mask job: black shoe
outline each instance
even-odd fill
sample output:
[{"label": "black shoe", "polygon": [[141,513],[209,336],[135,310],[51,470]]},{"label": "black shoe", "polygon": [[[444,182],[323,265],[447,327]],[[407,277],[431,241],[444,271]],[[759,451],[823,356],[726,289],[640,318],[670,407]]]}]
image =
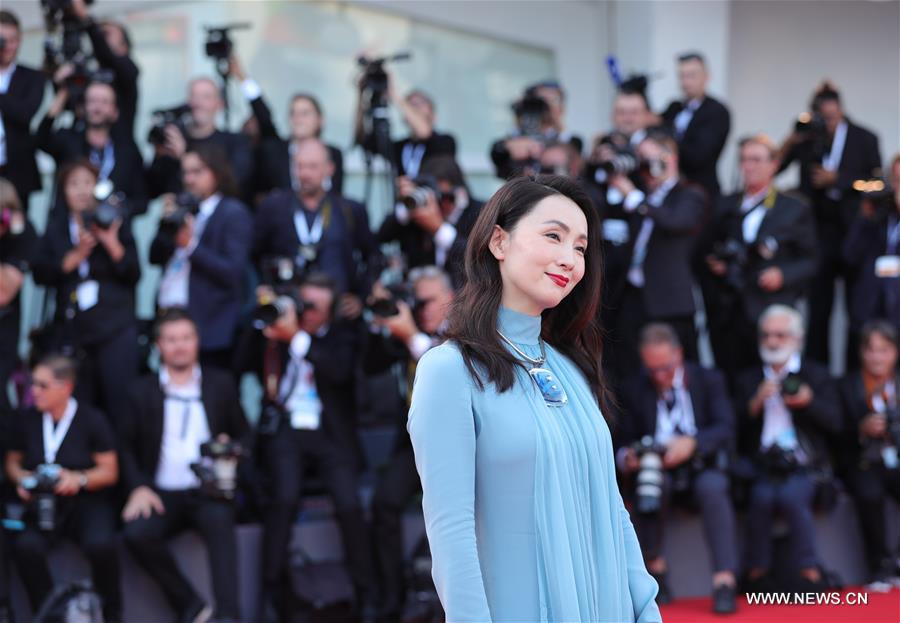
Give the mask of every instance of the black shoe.
[{"label": "black shoe", "polygon": [[656,598],[657,605],[666,605],[672,602],[672,598],[671,591],[668,584],[667,577],[667,572],[657,573],[651,573],[651,576],[657,581],[658,587],[658,592]]},{"label": "black shoe", "polygon": [[207,623],[212,619],[213,613],[213,607],[199,600],[194,602],[187,608],[183,610],[179,618],[179,623]]},{"label": "black shoe", "polygon": [[721,584],[713,589],[713,612],[717,614],[730,614],[736,612],[736,591],[735,587],[727,584]]},{"label": "black shoe", "polygon": [[280,613],[272,594],[264,591],[260,598],[259,608],[257,614],[256,620],[260,623],[279,623],[281,620]]},{"label": "black shoe", "polygon": [[749,593],[770,593],[775,591],[776,589],[775,583],[770,574],[767,573],[753,580],[745,579],[742,583],[742,592]]},{"label": "black shoe", "polygon": [[829,588],[823,574],[818,581],[814,581],[802,576],[797,580],[798,592],[813,593],[823,593]]}]

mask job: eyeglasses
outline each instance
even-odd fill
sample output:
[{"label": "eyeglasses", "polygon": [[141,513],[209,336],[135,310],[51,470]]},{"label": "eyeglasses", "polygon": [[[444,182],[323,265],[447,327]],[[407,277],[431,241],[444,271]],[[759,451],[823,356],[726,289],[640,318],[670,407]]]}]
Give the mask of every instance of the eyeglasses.
[{"label": "eyeglasses", "polygon": [[771,337],[776,338],[782,340],[790,338],[795,336],[791,332],[781,331],[774,331],[768,332],[764,331],[760,331],[759,336],[761,340],[765,340]]}]

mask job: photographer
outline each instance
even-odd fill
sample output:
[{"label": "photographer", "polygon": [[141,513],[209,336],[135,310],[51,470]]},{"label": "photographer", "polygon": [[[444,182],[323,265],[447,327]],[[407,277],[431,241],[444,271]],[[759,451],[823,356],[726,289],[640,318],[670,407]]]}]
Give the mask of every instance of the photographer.
[{"label": "photographer", "polygon": [[331,495],[344,546],[345,561],[354,586],[357,611],[364,621],[374,620],[376,592],[372,548],[358,493],[358,444],[355,425],[354,372],[359,345],[357,324],[335,316],[337,290],[334,281],[322,273],[312,273],[307,276],[296,291],[296,302],[286,303],[280,317],[261,331],[248,333],[239,357],[244,369],[256,371],[264,390],[261,418],[259,424],[261,465],[270,483],[270,506],[265,512],[263,546],[263,584],[262,619],[268,620],[278,611],[283,588],[292,527],[302,500],[305,466],[312,464],[316,467]]},{"label": "photographer", "polygon": [[423,166],[419,178],[398,177],[398,200],[393,213],[389,214],[382,223],[376,236],[378,243],[399,241],[401,250],[407,261],[408,268],[431,265],[443,266],[451,275],[456,285],[461,284],[464,274],[463,268],[465,241],[482,207],[482,202],[471,198],[461,170],[455,160],[449,156],[438,156],[428,160]]},{"label": "photographer", "polygon": [[236,198],[237,192],[225,154],[212,144],[189,149],[181,158],[184,188],[190,195],[179,197],[190,205],[177,205],[177,200],[167,200],[163,219],[150,248],[149,261],[164,267],[157,298],[158,309],[177,307],[186,308],[197,323],[200,333],[200,358],[203,365],[232,369],[232,355],[243,299],[242,287],[251,246],[252,220],[246,207]]},{"label": "photographer", "polygon": [[27,212],[30,193],[41,189],[41,180],[35,158],[35,143],[30,128],[31,122],[41,105],[45,91],[46,79],[42,72],[17,64],[17,58],[21,41],[21,28],[18,18],[9,11],[0,9],[0,38],[4,44],[0,48],[0,176],[9,179],[15,188],[20,201]]},{"label": "photographer", "polygon": [[89,82],[84,95],[84,120],[70,128],[53,129],[54,124],[64,109],[68,96],[68,89],[62,84],[71,66],[65,66],[56,74],[60,86],[48,111],[38,127],[36,135],[38,147],[54,158],[57,168],[75,160],[89,159],[99,172],[99,181],[110,180],[117,192],[121,192],[127,200],[127,218],[145,213],[147,209],[147,192],[143,173],[144,169],[142,157],[131,135],[122,129],[115,129],[119,113],[116,92],[111,84],[100,81]]},{"label": "photographer", "polygon": [[863,326],[860,337],[861,370],[849,373],[841,380],[839,386],[843,411],[843,453],[845,477],[855,498],[865,549],[870,582],[889,583],[900,575],[900,571],[892,553],[896,549],[889,547],[886,530],[887,518],[885,504],[888,495],[900,503],[900,462],[897,457],[900,446],[900,407],[897,394],[900,384],[897,368],[898,354],[898,336],[896,326],[884,320],[871,320]]},{"label": "photographer", "polygon": [[456,141],[452,135],[439,133],[434,130],[435,116],[435,107],[433,99],[420,90],[413,90],[402,98],[398,97],[391,87],[389,96],[401,114],[410,131],[409,137],[393,143],[394,157],[398,175],[412,179],[418,176],[423,166],[432,158],[443,156],[456,158]]},{"label": "photographer", "polygon": [[0,430],[5,424],[6,412],[10,408],[7,389],[9,378],[18,362],[18,346],[21,316],[20,292],[37,248],[38,238],[22,207],[12,183],[0,177]]},{"label": "photographer", "polygon": [[798,590],[812,591],[824,589],[815,543],[815,530],[812,511],[816,493],[816,476],[830,467],[826,441],[827,436],[838,432],[841,425],[840,401],[834,383],[825,367],[812,360],[801,360],[804,333],[802,317],[795,309],[782,305],[773,305],[763,312],[759,321],[759,353],[762,365],[749,368],[738,376],[734,393],[738,424],[738,452],[749,468],[748,553],[748,591],[775,590],[770,573],[773,560],[772,524],[777,509],[789,523],[792,544],[789,569],[800,569]]},{"label": "photographer", "polygon": [[32,610],[35,614],[54,588],[48,561],[48,549],[62,537],[76,540],[90,562],[94,584],[102,598],[104,621],[122,622],[122,603],[119,582],[119,561],[115,546],[115,509],[108,490],[118,482],[119,472],[113,432],[102,412],[72,398],[76,377],[76,363],[72,360],[56,354],[40,360],[32,371],[32,391],[36,408],[18,414],[5,464],[6,475],[17,487],[18,496],[29,505],[25,530],[15,537],[14,549],[18,570],[27,591]]},{"label": "photographer", "polygon": [[900,208],[900,153],[892,161],[887,185],[878,197],[863,195],[858,214],[851,224],[844,240],[842,258],[847,267],[850,281],[848,343],[848,369],[855,368],[860,329],[864,323],[877,318],[884,318],[900,330],[900,263]]},{"label": "photographer", "polygon": [[253,261],[261,270],[266,258],[277,257],[294,258],[300,272],[320,271],[329,275],[335,282],[340,297],[339,317],[357,318],[362,310],[362,299],[369,293],[380,254],[369,226],[367,212],[363,205],[326,189],[326,180],[332,176],[334,168],[325,145],[317,139],[306,139],[299,144],[293,155],[294,174],[300,186],[294,191],[278,190],[265,199],[258,208],[253,233]]},{"label": "photographer", "polygon": [[[455,294],[448,274],[435,266],[424,266],[411,270],[409,280],[416,305],[412,309],[405,301],[396,301],[398,313],[392,316],[374,318],[374,327],[388,332],[369,333],[363,361],[363,369],[368,374],[379,374],[399,363],[406,379],[403,391],[403,404],[408,405],[411,394],[416,362],[431,348],[441,342],[441,336],[446,327],[446,317]],[[403,515],[411,499],[422,490],[415,464],[412,445],[406,427],[406,409],[397,419],[396,436],[391,457],[379,479],[372,502],[372,512],[381,585],[381,619],[387,621],[400,620],[407,592],[403,560]]]},{"label": "photographer", "polygon": [[249,140],[245,135],[217,129],[217,119],[224,106],[220,88],[212,78],[194,78],[189,84],[187,105],[190,109],[190,120],[184,128],[174,124],[166,125],[163,129],[164,142],[155,144],[155,156],[146,173],[147,185],[151,199],[169,192],[175,193],[182,190],[179,168],[179,163],[185,154],[200,148],[218,149],[226,155],[239,192],[238,197],[244,198],[252,196],[251,182],[254,170],[253,154]]},{"label": "photographer", "polygon": [[619,372],[623,377],[640,370],[640,363],[636,347],[641,329],[645,323],[652,321],[669,323],[676,330],[688,361],[697,361],[697,341],[694,323],[693,277],[691,273],[690,258],[696,235],[706,211],[706,197],[700,188],[681,182],[678,171],[678,150],[674,139],[663,131],[650,132],[637,148],[640,177],[646,192],[637,189],[629,177],[619,172],[610,176],[609,185],[617,189],[624,198],[623,204],[628,220],[628,269],[612,343],[617,355]]},{"label": "photographer", "polygon": [[187,529],[197,530],[207,547],[217,618],[239,621],[237,549],[235,530],[235,509],[228,499],[207,494],[192,466],[201,460],[203,445],[213,440],[246,442],[249,430],[232,377],[227,373],[202,365],[198,359],[199,339],[197,325],[184,310],[172,310],[160,316],[156,328],[156,342],[160,356],[159,374],[143,377],[130,386],[128,415],[120,431],[120,447],[123,482],[128,498],[122,513],[125,541],[138,564],[156,581],[181,621],[207,621],[213,613],[178,567],[167,545],[170,538]]},{"label": "photographer", "polygon": [[817,248],[815,226],[811,210],[802,199],[779,191],[773,184],[778,164],[776,147],[766,135],[753,135],[739,141],[740,168],[744,191],[720,198],[713,217],[710,252],[704,259],[713,285],[704,295],[707,310],[711,341],[717,364],[732,382],[737,372],[758,362],[756,329],[759,316],[765,308],[777,303],[793,306],[804,296],[815,273]]},{"label": "photographer", "polygon": [[621,471],[641,485],[641,478],[633,478],[641,468],[641,458],[633,445],[648,436],[662,456],[663,480],[658,491],[658,506],[651,512],[631,511],[649,570],[657,579],[660,588],[657,599],[661,604],[671,600],[662,548],[663,527],[672,498],[690,496],[701,510],[705,536],[710,552],[713,571],[713,611],[717,613],[734,613],[736,606],[736,576],[738,565],[736,522],[729,495],[728,454],[735,444],[735,420],[723,376],[719,371],[684,362],[677,334],[666,324],[650,324],[641,333],[640,350],[644,371],[626,380],[621,395],[623,415],[617,436],[617,462]]},{"label": "photographer", "polygon": [[57,182],[66,212],[64,218],[51,218],[41,240],[33,265],[35,283],[54,288],[56,302],[55,315],[50,325],[44,328],[44,340],[35,345],[38,350],[67,352],[78,358],[81,369],[76,396],[86,404],[99,405],[113,423],[118,422],[124,411],[125,389],[138,372],[137,335],[134,300],[136,287],[141,271],[134,240],[121,214],[110,214],[96,201],[94,193],[99,173],[89,161],[81,160],[69,163],[60,169]]},{"label": "photographer", "polygon": [[[797,161],[800,167],[800,192],[807,197],[813,209],[821,250],[817,272],[811,288],[809,331],[816,339],[809,342],[807,355],[821,362],[828,362],[830,350],[830,320],[834,296],[834,282],[846,272],[841,253],[845,235],[859,208],[859,195],[851,190],[854,180],[876,178],[881,167],[878,139],[876,135],[849,120],[844,113],[839,92],[826,80],[816,91],[810,103],[810,113],[801,116],[792,133],[781,146],[779,173]],[[849,283],[847,290],[853,289],[853,284]]]},{"label": "photographer", "polygon": [[684,100],[673,101],[661,115],[662,121],[673,130],[679,147],[681,172],[686,179],[703,187],[711,201],[716,201],[720,190],[716,168],[719,157],[725,145],[730,128],[730,113],[726,106],[706,93],[709,77],[705,60],[701,54],[694,52],[678,56],[678,77]]},{"label": "photographer", "polygon": [[[309,93],[296,93],[291,98],[289,108],[290,137],[286,140],[280,137],[274,124],[271,112],[258,83],[247,76],[237,57],[233,54],[230,63],[230,72],[241,84],[241,88],[251,107],[252,113],[258,124],[261,142],[257,154],[257,182],[255,191],[266,193],[274,189],[295,190],[298,183],[293,174],[292,155],[303,140],[311,138],[320,139],[323,130],[324,114],[318,99]],[[326,145],[334,168],[328,189],[342,195],[343,187],[343,159],[341,150],[333,145]]]},{"label": "photographer", "polygon": [[115,122],[116,131],[133,140],[135,119],[138,99],[138,80],[140,70],[131,58],[131,42],[127,31],[121,23],[110,21],[96,21],[91,17],[85,0],[71,0],[69,10],[78,20],[90,39],[94,55],[100,67],[111,71],[113,78],[112,84],[121,113]]}]

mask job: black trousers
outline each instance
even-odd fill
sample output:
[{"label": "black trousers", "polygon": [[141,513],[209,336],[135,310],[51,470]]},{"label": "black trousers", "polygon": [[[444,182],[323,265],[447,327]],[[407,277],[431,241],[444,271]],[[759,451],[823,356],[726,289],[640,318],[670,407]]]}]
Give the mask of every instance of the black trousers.
[{"label": "black trousers", "polygon": [[2,608],[9,605],[9,593],[10,581],[9,576],[10,572],[9,568],[9,564],[11,557],[11,552],[8,551],[7,539],[5,530],[0,529],[0,612],[2,612]]},{"label": "black trousers", "polygon": [[125,414],[127,407],[127,392],[138,373],[137,324],[131,324],[107,340],[93,345],[83,346],[85,357],[80,368],[76,394],[77,398],[87,403],[101,407],[112,425],[117,428],[117,424]]},{"label": "black trousers", "polygon": [[876,571],[884,559],[892,556],[892,549],[887,541],[886,526],[885,501],[889,495],[900,503],[900,469],[887,470],[879,466],[867,470],[856,469],[850,474],[849,479],[852,485],[866,550],[866,558],[871,572]]},{"label": "black trousers", "polygon": [[840,277],[845,277],[845,297],[850,288],[846,281],[846,271],[841,256],[844,232],[841,226],[836,223],[820,222],[818,226],[818,240],[819,266],[810,286],[809,309],[809,323],[806,344],[806,356],[828,365],[830,357],[830,322],[834,297],[836,280]]},{"label": "black trousers", "polygon": [[[691,491],[696,505],[700,508],[705,538],[710,553],[713,572],[730,571],[736,574],[738,570],[736,519],[729,495],[729,477],[724,471],[713,469],[704,469],[694,476],[691,487]],[[664,477],[662,512],[650,514],[632,512],[632,518],[645,560],[650,560],[662,556],[665,517],[672,500],[672,477],[670,472],[665,472]]]},{"label": "black trousers", "polygon": [[148,518],[139,518],[124,525],[124,538],[136,561],[159,585],[174,609],[180,613],[201,599],[190,582],[179,569],[167,545],[168,539],[178,533],[190,529],[198,531],[207,548],[218,617],[240,619],[238,592],[237,547],[235,532],[234,509],[231,503],[206,497],[194,490],[158,492],[166,511],[161,515],[155,513]]},{"label": "black trousers", "polygon": [[413,450],[406,431],[400,431],[401,437],[397,448],[377,484],[372,504],[373,519],[378,567],[381,583],[382,607],[385,612],[400,613],[405,600],[406,586],[403,559],[404,561],[402,519],[404,510],[412,497],[422,489],[415,463]]},{"label": "black trousers", "polygon": [[735,298],[728,305],[720,304],[720,316],[707,318],[711,346],[713,351],[716,366],[726,377],[730,388],[734,388],[737,375],[745,369],[761,364],[759,357],[757,323],[748,318],[739,299]]},{"label": "black trousers", "polygon": [[265,514],[263,545],[263,580],[268,590],[276,590],[284,576],[291,534],[302,499],[304,469],[312,464],[316,466],[333,500],[344,547],[346,564],[358,595],[373,596],[375,588],[375,580],[370,537],[358,496],[357,463],[353,450],[337,444],[322,431],[297,430],[284,423],[279,432],[262,442],[263,467],[270,484],[270,505]]},{"label": "black trousers", "polygon": [[122,603],[119,581],[119,560],[115,542],[116,526],[115,508],[105,493],[82,493],[68,499],[57,497],[57,529],[50,533],[40,531],[30,523],[14,539],[14,552],[19,573],[27,592],[32,609],[35,613],[53,589],[53,581],[47,559],[49,550],[52,544],[62,538],[73,539],[80,547],[90,562],[94,585],[103,600],[104,616],[106,620],[121,621]]}]

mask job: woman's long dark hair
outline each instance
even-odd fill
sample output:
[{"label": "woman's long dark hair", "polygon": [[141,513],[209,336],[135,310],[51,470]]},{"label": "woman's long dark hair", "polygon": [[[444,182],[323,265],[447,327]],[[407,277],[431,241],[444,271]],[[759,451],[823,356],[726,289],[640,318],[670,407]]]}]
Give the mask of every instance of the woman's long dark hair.
[{"label": "woman's long dark hair", "polygon": [[557,306],[543,311],[541,334],[544,340],[571,359],[584,374],[590,387],[606,417],[610,420],[609,398],[602,372],[602,331],[599,319],[602,273],[601,237],[599,216],[587,195],[577,182],[561,176],[543,175],[513,179],[500,188],[484,206],[469,236],[465,256],[466,281],[450,311],[447,337],[457,343],[469,371],[478,387],[483,388],[486,380],[494,384],[501,393],[513,387],[515,365],[524,366],[502,344],[496,329],[502,291],[502,281],[498,262],[488,247],[496,224],[509,233],[514,230],[519,220],[527,214],[544,198],[559,195],[571,199],[584,213],[588,227],[588,245],[585,254],[585,270],[583,278]]},{"label": "woman's long dark hair", "polygon": [[206,167],[210,169],[216,181],[217,191],[225,197],[240,198],[241,195],[229,160],[225,149],[219,145],[207,144],[202,144],[187,149],[185,153],[191,153],[196,154]]}]

